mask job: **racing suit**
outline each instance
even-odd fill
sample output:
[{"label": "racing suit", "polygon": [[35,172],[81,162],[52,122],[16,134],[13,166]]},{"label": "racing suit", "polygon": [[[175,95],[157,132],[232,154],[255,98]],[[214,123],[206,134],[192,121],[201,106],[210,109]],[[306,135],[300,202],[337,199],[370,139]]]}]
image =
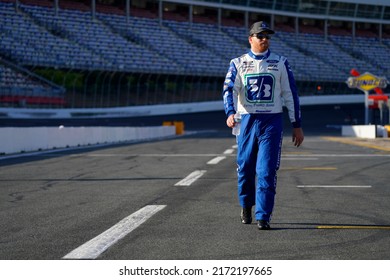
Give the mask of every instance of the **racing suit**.
[{"label": "racing suit", "polygon": [[240,133],[237,137],[238,148],[237,153],[238,194],[240,205],[244,208],[255,206],[255,219],[260,220],[270,221],[274,206],[277,178],[277,173],[280,163],[280,158],[283,135],[283,106],[287,107],[289,116],[292,126],[297,128],[301,127],[301,121],[299,99],[293,74],[286,58],[273,53],[269,49],[262,55],[256,55],[250,51],[240,57],[231,60],[229,69],[224,82],[223,93],[224,108],[227,118],[238,111],[241,115]]}]

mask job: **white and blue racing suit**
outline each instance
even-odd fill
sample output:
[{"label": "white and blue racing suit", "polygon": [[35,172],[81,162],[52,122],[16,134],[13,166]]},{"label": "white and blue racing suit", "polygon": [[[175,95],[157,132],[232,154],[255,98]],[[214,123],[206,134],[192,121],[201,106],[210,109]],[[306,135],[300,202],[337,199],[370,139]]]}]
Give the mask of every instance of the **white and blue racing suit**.
[{"label": "white and blue racing suit", "polygon": [[[257,56],[251,52],[232,60],[224,82],[223,97],[225,112],[228,117],[238,111],[242,116],[240,133],[237,137],[238,148],[237,157],[238,192],[240,205],[245,208],[255,206],[255,216],[256,220],[270,221],[274,205],[277,179],[277,173],[280,163],[280,158],[283,135],[283,106],[287,107],[289,116],[292,126],[297,128],[301,127],[301,121],[299,99],[293,74],[286,58],[267,50],[266,54]],[[257,185],[255,180],[257,174]]]}]

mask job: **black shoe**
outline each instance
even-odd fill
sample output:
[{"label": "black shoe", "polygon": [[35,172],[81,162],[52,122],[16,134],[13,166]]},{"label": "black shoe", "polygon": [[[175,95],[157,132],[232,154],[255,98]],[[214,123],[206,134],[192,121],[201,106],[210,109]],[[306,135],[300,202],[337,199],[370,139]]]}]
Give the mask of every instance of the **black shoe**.
[{"label": "black shoe", "polygon": [[252,222],[252,207],[245,207],[247,208],[242,208],[241,213],[241,222],[244,224],[251,224]]},{"label": "black shoe", "polygon": [[269,230],[271,229],[268,221],[262,220],[258,220],[258,226],[259,230]]}]

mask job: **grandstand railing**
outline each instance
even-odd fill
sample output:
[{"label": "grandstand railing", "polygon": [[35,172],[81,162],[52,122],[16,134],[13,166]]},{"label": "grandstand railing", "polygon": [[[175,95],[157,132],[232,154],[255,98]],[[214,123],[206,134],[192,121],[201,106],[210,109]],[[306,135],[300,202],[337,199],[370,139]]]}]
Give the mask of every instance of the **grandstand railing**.
[{"label": "grandstand railing", "polygon": [[[54,107],[59,105],[71,108],[84,108],[168,104],[212,101],[221,99],[222,84],[231,58],[241,55],[248,49],[247,36],[245,27],[232,25],[219,27],[214,24],[178,21],[170,19],[127,17],[122,14],[107,13],[103,10],[98,10],[93,20],[89,9],[70,10],[62,9],[55,11],[48,6],[37,6],[20,3],[18,11],[11,1],[0,2],[0,57],[7,58],[20,68],[18,73],[29,71],[51,83],[47,94],[36,95],[15,83],[10,89],[7,84],[0,82],[0,106],[14,107],[21,106],[36,106],[41,101],[51,102]],[[322,34],[315,34],[278,31],[272,40],[271,50],[286,55],[294,71],[300,94],[315,96],[334,94],[360,94],[360,92],[349,89],[345,83],[351,68],[357,68],[361,72],[369,71],[379,76],[390,76],[390,65],[382,62],[390,61],[390,40],[379,41],[375,38],[364,38],[366,44],[362,44],[361,40],[352,40],[350,36],[329,35],[326,40]],[[63,102],[56,101],[59,86],[66,89]],[[36,90],[45,91],[42,84],[34,86]]]}]

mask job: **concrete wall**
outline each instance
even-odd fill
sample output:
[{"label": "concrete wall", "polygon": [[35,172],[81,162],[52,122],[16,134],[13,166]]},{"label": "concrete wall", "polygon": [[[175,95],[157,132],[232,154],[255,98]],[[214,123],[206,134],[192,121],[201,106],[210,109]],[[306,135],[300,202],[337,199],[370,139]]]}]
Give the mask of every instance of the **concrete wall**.
[{"label": "concrete wall", "polygon": [[346,125],[342,126],[342,136],[351,137],[365,138],[370,139],[374,139],[380,137],[388,138],[388,131],[386,127],[378,125]]},{"label": "concrete wall", "polygon": [[[176,126],[162,126],[160,127],[47,127],[8,127],[0,128],[0,154],[6,154],[63,148],[126,141],[153,139],[175,135]],[[192,103],[159,105],[93,109],[39,109],[17,108],[0,108],[0,115],[4,118],[14,118],[18,119],[35,118],[45,118],[49,119],[64,118],[97,118],[150,116],[213,111],[223,110],[222,100],[219,101]],[[301,106],[325,104],[339,104],[364,103],[364,95],[339,95],[337,96],[315,96],[301,97]]]},{"label": "concrete wall", "polygon": [[135,127],[61,127],[10,127],[0,128],[0,155],[45,150],[101,144],[106,143],[117,143],[127,141],[148,140],[161,138],[176,135],[176,130],[175,126],[136,127]]}]

